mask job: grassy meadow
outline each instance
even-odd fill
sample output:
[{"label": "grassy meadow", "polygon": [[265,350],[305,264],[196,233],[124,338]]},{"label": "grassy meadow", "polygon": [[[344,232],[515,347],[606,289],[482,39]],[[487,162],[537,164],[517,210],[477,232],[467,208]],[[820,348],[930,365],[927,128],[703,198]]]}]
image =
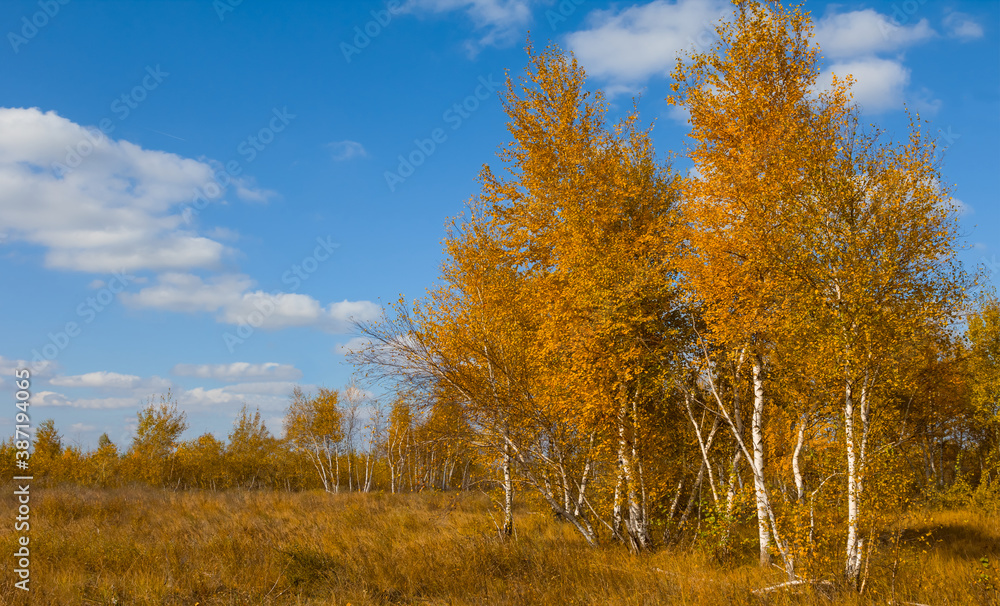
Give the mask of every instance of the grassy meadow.
[{"label": "grassy meadow", "polygon": [[[867,604],[997,604],[997,563],[1000,558],[1000,516],[994,508],[937,509],[912,514],[892,537],[883,537],[869,559],[864,593],[842,591],[831,584],[755,592],[783,581],[782,571],[758,569],[752,541],[722,560],[689,541],[638,556],[615,544],[590,549],[570,526],[555,519],[547,508],[523,502],[516,510],[517,537],[507,542],[499,540],[488,496],[467,492],[407,494],[328,494],[321,492],[235,491],[173,491],[150,488],[94,489],[71,486],[40,489],[32,495],[31,564],[31,597],[13,587],[15,580],[7,563],[0,587],[0,603],[42,605],[186,605],[549,604]],[[0,532],[0,550],[14,552],[16,535],[7,523]],[[16,500],[5,490],[0,509],[12,519]]]}]

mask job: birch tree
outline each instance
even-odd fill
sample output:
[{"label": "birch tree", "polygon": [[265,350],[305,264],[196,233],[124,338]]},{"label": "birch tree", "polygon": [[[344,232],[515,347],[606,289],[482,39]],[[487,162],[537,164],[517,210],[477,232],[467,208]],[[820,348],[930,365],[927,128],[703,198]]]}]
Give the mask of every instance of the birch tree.
[{"label": "birch tree", "polygon": [[171,392],[160,395],[158,402],[151,396],[147,401],[146,406],[137,413],[137,427],[130,447],[126,455],[129,462],[137,469],[136,476],[154,484],[164,484],[172,479],[174,470],[175,456],[180,436],[188,427],[185,413],[179,410]]},{"label": "birch tree", "polygon": [[269,484],[273,478],[274,461],[277,448],[277,442],[265,425],[258,408],[251,414],[245,403],[237,415],[229,437],[229,442],[225,450],[225,464],[234,486],[242,486],[252,488],[261,484]]},{"label": "birch tree", "polygon": [[[749,446],[738,430],[736,420],[712,380],[709,387],[754,476],[761,567],[769,565],[772,538],[790,577],[794,577],[794,560],[780,538],[767,485],[767,460],[764,435],[769,401],[768,380],[773,349],[781,345],[780,325],[799,285],[795,267],[809,252],[800,246],[803,200],[808,190],[810,170],[823,161],[830,124],[839,120],[845,93],[841,82],[817,99],[811,94],[818,74],[818,49],[810,44],[811,26],[808,16],[797,9],[787,9],[776,2],[739,2],[733,21],[717,26],[718,41],[707,51],[691,53],[688,62],[678,59],[670,103],[690,111],[691,143],[688,154],[697,172],[685,181],[683,211],[690,227],[687,235],[690,247],[684,266],[708,332],[700,336],[707,361],[709,349],[730,352],[734,360],[745,361],[752,388]],[[715,364],[709,363],[704,368],[711,378]]]},{"label": "birch tree", "polygon": [[887,140],[878,130],[862,134],[853,115],[837,135],[835,159],[812,179],[816,190],[810,216],[818,219],[819,229],[815,229],[814,260],[809,266],[817,304],[811,306],[826,331],[816,342],[815,354],[828,362],[840,378],[842,388],[848,512],[845,576],[857,584],[864,544],[859,530],[864,516],[864,479],[870,464],[873,417],[894,377],[898,376],[905,362],[901,357],[930,334],[946,330],[956,319],[970,283],[956,259],[957,215],[939,170],[934,142],[918,119],[912,119],[907,140],[898,144]]},{"label": "birch tree", "polygon": [[[651,424],[663,408],[665,376],[674,370],[670,362],[683,340],[675,262],[680,242],[676,211],[677,192],[675,175],[655,157],[648,130],[638,129],[634,110],[613,126],[606,122],[607,105],[602,95],[585,91],[586,75],[573,57],[552,46],[536,53],[529,44],[530,63],[523,79],[508,81],[504,99],[513,140],[504,146],[500,155],[511,177],[501,180],[489,169],[484,170],[484,190],[498,224],[504,250],[512,257],[534,295],[530,309],[539,319],[533,344],[542,363],[535,401],[551,403],[532,410],[547,410],[553,418],[573,419],[575,426],[559,436],[554,448],[570,447],[581,454],[609,439],[613,445],[616,485],[611,528],[638,551],[650,548],[648,496],[661,488],[646,481]],[[561,427],[550,438],[568,429],[557,422],[540,420],[538,427]],[[562,512],[570,509],[564,490]],[[599,429],[609,425],[614,429],[609,436]]]},{"label": "birch tree", "polygon": [[339,451],[344,435],[338,392],[321,387],[315,396],[305,394],[300,388],[296,387],[286,413],[285,427],[287,440],[298,450],[304,452],[316,470],[326,492],[339,492],[340,477],[339,468]]},{"label": "birch tree", "polygon": [[968,336],[970,352],[970,372],[972,380],[972,401],[979,437],[981,481],[997,480],[1000,476],[1000,302],[990,293],[981,298],[973,312],[968,318]]}]

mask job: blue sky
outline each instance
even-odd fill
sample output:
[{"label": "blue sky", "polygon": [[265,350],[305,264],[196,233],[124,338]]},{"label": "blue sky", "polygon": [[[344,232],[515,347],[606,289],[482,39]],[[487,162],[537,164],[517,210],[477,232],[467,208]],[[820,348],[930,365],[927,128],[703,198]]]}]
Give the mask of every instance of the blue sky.
[{"label": "blue sky", "polygon": [[[343,388],[352,373],[343,352],[351,343],[350,318],[373,319],[383,302],[420,297],[437,276],[445,224],[476,191],[476,174],[508,136],[497,92],[508,70],[516,76],[525,66],[524,42],[529,31],[538,46],[553,42],[576,53],[588,73],[591,88],[606,90],[617,118],[639,93],[642,121],[655,122],[654,137],[660,153],[683,150],[687,124],[663,102],[677,51],[711,44],[711,24],[730,10],[722,0],[662,0],[632,4],[562,0],[412,0],[384,2],[5,0],[0,10],[0,260],[0,319],[0,388],[13,390],[13,368],[33,367],[34,421],[52,417],[69,442],[91,448],[102,432],[126,447],[142,400],[170,388],[190,419],[189,437],[208,430],[225,437],[242,402],[259,407],[276,432],[292,386]],[[943,170],[962,212],[966,264],[986,263],[993,281],[1000,262],[996,199],[1000,184],[1000,2],[907,0],[892,2],[807,2],[825,58],[823,73],[854,74],[864,117],[899,137],[906,125],[905,105],[921,113],[947,147]],[[0,422],[12,430],[13,411]]]}]

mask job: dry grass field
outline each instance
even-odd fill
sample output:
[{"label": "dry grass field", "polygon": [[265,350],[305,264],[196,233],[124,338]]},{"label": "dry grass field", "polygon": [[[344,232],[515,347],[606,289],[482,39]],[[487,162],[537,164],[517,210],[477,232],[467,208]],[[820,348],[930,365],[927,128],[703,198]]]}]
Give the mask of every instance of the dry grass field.
[{"label": "dry grass field", "polygon": [[[542,508],[524,505],[517,511],[517,540],[499,542],[489,511],[489,499],[474,493],[386,495],[261,492],[174,492],[145,488],[106,490],[65,487],[38,490],[32,497],[31,597],[16,589],[8,558],[0,586],[0,603],[41,605],[134,605],[353,604],[695,604],[702,606],[729,604],[998,604],[996,563],[1000,558],[1000,518],[995,511],[951,510],[912,517],[897,548],[886,539],[872,557],[864,596],[824,586],[754,595],[753,591],[782,581],[782,572],[757,569],[752,547],[722,562],[687,545],[636,557],[617,545],[589,549],[567,524],[561,524]],[[7,555],[15,551],[16,536],[7,522],[0,533],[0,550]],[[5,490],[0,513],[13,520],[14,497]]]}]

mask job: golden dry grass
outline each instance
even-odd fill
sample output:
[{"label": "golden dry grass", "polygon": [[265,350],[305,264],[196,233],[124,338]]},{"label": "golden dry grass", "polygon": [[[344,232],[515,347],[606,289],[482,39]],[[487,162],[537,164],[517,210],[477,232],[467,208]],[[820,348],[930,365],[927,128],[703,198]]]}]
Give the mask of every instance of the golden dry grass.
[{"label": "golden dry grass", "polygon": [[[864,603],[997,604],[995,564],[1000,556],[1000,522],[995,512],[951,511],[913,520],[903,535],[892,597],[894,551],[887,537],[873,561],[865,596],[837,590],[826,598],[821,593],[778,591],[759,598],[750,591],[782,581],[779,570],[763,571],[754,566],[752,550],[739,554],[723,565],[696,549],[673,549],[636,557],[616,546],[589,549],[571,530],[540,508],[522,507],[517,513],[518,538],[507,542],[497,540],[485,496],[465,493],[401,495],[258,492],[172,492],[145,488],[109,490],[64,487],[37,490],[32,496],[32,599],[15,589],[12,569],[5,561],[0,589],[0,603],[41,605],[112,604],[242,605],[247,604],[629,604],[860,604]],[[0,529],[0,552],[13,553],[16,539],[10,522]],[[13,520],[14,498],[6,489],[0,510],[5,519]],[[989,557],[990,570],[980,563]]]}]

